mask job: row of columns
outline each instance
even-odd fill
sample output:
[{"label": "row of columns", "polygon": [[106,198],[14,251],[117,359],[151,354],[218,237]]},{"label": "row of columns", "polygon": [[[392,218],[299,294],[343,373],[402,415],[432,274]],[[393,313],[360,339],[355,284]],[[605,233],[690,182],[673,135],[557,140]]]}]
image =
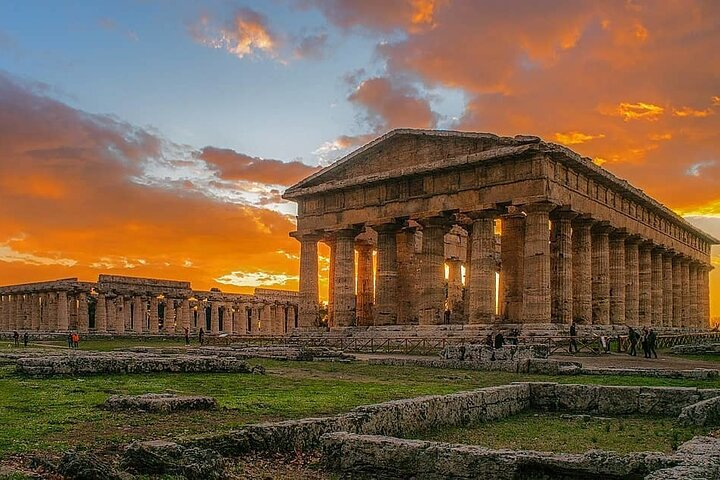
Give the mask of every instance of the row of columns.
[{"label": "row of columns", "polygon": [[94,329],[90,329],[90,295],[84,292],[70,296],[64,291],[55,292],[0,295],[0,331],[27,330],[46,332],[62,332],[72,329],[85,334],[91,330],[98,333],[112,332],[121,334],[128,332],[153,334],[166,333],[183,334],[186,328],[193,333],[201,328],[209,333],[282,335],[297,327],[295,305],[268,303],[245,303],[239,304],[217,301],[191,301],[187,299],[174,299],[138,296],[109,296],[101,292],[95,296]]},{"label": "row of columns", "polygon": [[[468,231],[464,311],[468,323],[569,323],[574,320],[581,323],[603,325],[618,324],[697,328],[707,327],[709,318],[709,265],[695,260],[623,230],[546,202],[527,204],[505,215],[494,209],[468,213],[463,216],[463,225]],[[451,293],[459,275],[459,264],[450,260],[449,291],[446,300],[444,237],[453,223],[445,216],[417,219],[422,228],[422,246],[418,266],[408,268],[401,224],[391,223],[370,226],[377,232],[377,262],[374,302],[369,292],[372,281],[371,254],[367,245],[359,249],[357,270],[355,263],[355,239],[359,229],[345,229],[323,234],[293,234],[301,243],[299,325],[308,328],[318,325],[318,275],[317,242],[323,240],[331,250],[329,317],[331,326],[361,325],[370,316],[374,325],[396,324],[406,298],[413,297],[407,287],[416,287],[417,323],[430,325],[444,323],[445,310],[461,303]],[[496,299],[496,275],[497,271],[495,221],[499,217],[502,223],[500,262],[500,299]],[[355,271],[358,275],[356,297]],[[501,310],[496,315],[496,301]]]}]

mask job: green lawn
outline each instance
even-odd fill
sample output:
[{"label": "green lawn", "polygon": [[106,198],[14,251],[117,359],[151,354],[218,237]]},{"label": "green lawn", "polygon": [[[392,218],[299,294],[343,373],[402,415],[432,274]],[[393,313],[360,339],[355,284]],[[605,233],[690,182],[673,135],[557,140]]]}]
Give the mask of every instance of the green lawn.
[{"label": "green lawn", "polygon": [[418,438],[453,443],[474,444],[496,449],[530,450],[571,453],[582,453],[592,449],[609,450],[624,453],[647,451],[658,451],[670,454],[680,444],[699,434],[706,434],[709,430],[696,427],[680,427],[670,418],[662,419],[643,417],[619,417],[606,420],[597,419],[563,418],[557,413],[544,413],[525,412],[496,422],[464,428],[448,428],[425,433]]},{"label": "green lawn", "polygon": [[[293,362],[257,360],[268,369],[265,376],[242,374],[161,374],[42,378],[31,378],[15,375],[11,366],[0,366],[0,455],[46,450],[57,452],[75,444],[100,449],[110,449],[136,439],[168,437],[172,438],[202,433],[224,431],[252,422],[295,418],[344,412],[358,405],[430,394],[442,394],[523,380],[626,385],[693,386],[720,388],[720,379],[712,381],[603,376],[569,376],[556,377],[521,375],[507,373],[436,369],[417,367],[373,366],[361,363]],[[127,414],[103,411],[97,407],[111,394],[138,394],[150,392],[169,392],[210,395],[217,398],[221,407],[219,411],[172,414]],[[82,342],[83,349],[109,349],[137,345],[158,346],[182,345],[182,341],[158,340],[146,341],[128,340]]]}]

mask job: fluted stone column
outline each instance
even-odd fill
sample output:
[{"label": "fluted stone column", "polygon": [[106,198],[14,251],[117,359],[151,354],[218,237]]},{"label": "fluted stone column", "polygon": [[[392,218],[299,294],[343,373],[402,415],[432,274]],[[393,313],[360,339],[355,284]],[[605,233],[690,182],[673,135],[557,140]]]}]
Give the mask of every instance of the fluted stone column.
[{"label": "fluted stone column", "polygon": [[219,325],[219,306],[218,302],[214,301],[210,301],[210,310],[211,308],[210,317],[211,333],[216,334],[220,332]]},{"label": "fluted stone column", "polygon": [[408,228],[400,231],[396,236],[397,250],[397,267],[398,275],[397,279],[398,303],[397,324],[418,324],[420,304],[419,300],[420,294],[420,255],[416,253],[416,234],[421,234],[414,228]]},{"label": "fluted stone column", "polygon": [[335,326],[340,327],[346,327],[356,325],[356,304],[355,281],[355,238],[357,231],[353,229],[338,230],[335,234],[335,247],[336,251],[333,293],[334,316]]},{"label": "fluted stone column", "polygon": [[56,319],[57,319],[53,326],[53,331],[58,331],[62,332],[67,331],[69,327],[68,308],[68,301],[67,294],[64,290],[57,293],[56,306],[57,315]]},{"label": "fluted stone column", "polygon": [[594,223],[592,219],[585,217],[580,217],[573,222],[572,254],[573,272],[573,320],[580,323],[587,324],[592,324],[592,239],[591,228]]},{"label": "fluted stone column", "polygon": [[552,273],[551,286],[551,294],[552,298],[551,309],[552,322],[562,324],[571,324],[573,317],[573,268],[572,245],[572,219],[578,215],[574,212],[566,211],[559,211],[552,216],[551,268]]},{"label": "fluted stone column", "polygon": [[642,242],[639,248],[639,324],[643,326],[649,326],[652,321],[652,260],[651,251],[653,247],[650,242]]},{"label": "fluted stone column", "polygon": [[262,334],[269,335],[271,332],[271,308],[269,304],[265,304],[260,307],[259,311],[260,321],[260,329],[259,329]]},{"label": "fluted stone column", "polygon": [[191,315],[190,304],[189,299],[183,298],[180,305],[181,311],[181,326],[184,334],[185,328],[191,333]]},{"label": "fluted stone column", "polygon": [[378,234],[377,247],[376,298],[375,314],[374,319],[376,325],[390,325],[398,323],[398,309],[399,305],[398,290],[398,262],[397,255],[398,251],[397,240],[399,225],[392,223],[388,224],[378,225],[372,227]]},{"label": "fluted stone column", "polygon": [[231,336],[234,332],[234,316],[233,307],[232,303],[226,303],[225,306],[224,316],[223,323],[223,331]]},{"label": "fluted stone column", "polygon": [[468,241],[470,245],[468,257],[469,272],[466,281],[466,291],[468,306],[468,323],[473,324],[486,324],[494,322],[496,307],[496,274],[494,219],[497,215],[496,210],[487,210],[479,212],[475,212],[469,215],[473,222],[469,227],[469,234]]},{"label": "fluted stone column", "polygon": [[698,297],[697,268],[697,263],[693,261],[689,263],[689,286],[688,293],[689,297],[688,302],[688,326],[692,328],[698,328]]},{"label": "fluted stone column", "polygon": [[357,325],[362,326],[368,326],[373,325],[373,317],[372,312],[374,296],[373,253],[373,245],[365,242],[357,242],[356,247],[358,254],[357,277]]},{"label": "fluted stone column", "polygon": [[520,213],[512,213],[502,217],[501,248],[501,262],[503,275],[504,302],[501,316],[510,323],[523,323],[522,313],[524,292],[524,252],[525,230],[525,216]]},{"label": "fluted stone column", "polygon": [[596,325],[610,325],[610,320],[609,309],[610,303],[609,299],[610,295],[609,244],[609,234],[612,229],[608,224],[604,223],[594,225],[592,233],[592,323]]},{"label": "fluted stone column", "polygon": [[699,290],[699,294],[702,306],[700,310],[700,327],[704,329],[709,328],[710,322],[710,302],[709,279],[709,273],[713,267],[704,263],[701,269],[701,278]]},{"label": "fluted stone column", "polygon": [[673,263],[672,259],[674,254],[671,252],[666,250],[663,254],[662,258],[663,264],[663,326],[668,327],[673,327]]},{"label": "fluted stone column", "polygon": [[682,285],[681,290],[682,312],[681,327],[687,328],[692,326],[690,319],[690,259],[685,257],[681,261],[681,273]]},{"label": "fluted stone column", "polygon": [[609,238],[610,260],[610,323],[614,325],[623,325],[627,322],[625,320],[626,306],[626,269],[625,242],[627,235],[625,231],[618,230],[610,234]]},{"label": "fluted stone column", "polygon": [[444,262],[444,236],[448,229],[445,218],[440,217],[431,217],[419,221],[423,228],[422,252],[421,257],[421,274],[418,280],[420,285],[420,304],[419,321],[420,325],[435,325],[442,324],[444,320],[445,304],[445,292],[444,283],[445,279]]},{"label": "fluted stone column", "polygon": [[163,324],[163,333],[170,334],[176,331],[176,313],[175,302],[173,298],[167,298],[166,296],[165,301]]},{"label": "fluted stone column", "polygon": [[653,326],[664,326],[664,299],[663,294],[664,290],[663,277],[663,248],[656,248],[651,251],[652,277],[651,275],[652,289],[652,312],[651,317]]},{"label": "fluted stone column", "polygon": [[260,324],[260,313],[261,305],[257,304],[251,304],[251,324],[252,326],[251,333],[256,334],[261,333]]},{"label": "fluted stone column", "polygon": [[463,323],[464,307],[463,296],[462,273],[462,261],[454,257],[445,260],[448,267],[447,292],[447,305],[450,312],[450,323]]},{"label": "fluted stone column", "polygon": [[95,310],[95,328],[96,332],[101,333],[107,332],[108,323],[107,306],[106,298],[104,293],[99,293],[97,298]]},{"label": "fluted stone column", "polygon": [[40,331],[40,303],[38,294],[30,294],[30,302],[31,307],[30,311],[31,319],[31,326],[30,328],[34,331]]},{"label": "fluted stone column", "polygon": [[[152,295],[149,300],[149,332],[152,334],[157,334],[159,331],[159,303],[158,298],[154,295]],[[166,328],[166,321],[163,322],[163,327]]]},{"label": "fluted stone column", "polygon": [[290,305],[289,307],[288,305],[288,316],[287,318],[288,328],[291,329],[295,328],[296,320],[296,308],[294,305]]},{"label": "fluted stone column", "polygon": [[318,303],[319,299],[318,292],[318,256],[317,243],[319,239],[319,235],[303,235],[295,237],[300,241],[300,267],[299,290],[299,328],[312,328],[317,326],[319,320]]},{"label": "fluted stone column", "polygon": [[334,304],[335,267],[336,263],[336,239],[333,233],[322,240],[328,247],[329,251],[328,266],[328,292],[327,315],[327,323],[328,327],[335,327]]},{"label": "fluted stone column", "polygon": [[672,275],[673,279],[673,327],[682,327],[683,310],[682,287],[682,277],[681,258],[678,254],[673,257],[673,271]]},{"label": "fluted stone column", "polygon": [[89,330],[89,316],[87,294],[84,292],[80,292],[77,297],[77,313],[78,311],[77,320],[77,328],[80,333],[87,333]]},{"label": "fluted stone column", "polygon": [[145,320],[144,317],[143,298],[139,296],[133,296],[132,299],[132,321],[133,331],[136,333],[143,333]]},{"label": "fluted stone column", "polygon": [[525,227],[524,261],[523,318],[526,323],[551,323],[551,286],[549,228],[549,212],[557,206],[547,203],[536,203],[523,206],[523,210],[526,214]]},{"label": "fluted stone column", "polygon": [[115,322],[114,325],[114,331],[119,334],[124,334],[125,330],[125,318],[124,320],[125,311],[124,307],[125,303],[123,297],[116,297],[113,302],[113,307],[110,309],[113,313]]}]

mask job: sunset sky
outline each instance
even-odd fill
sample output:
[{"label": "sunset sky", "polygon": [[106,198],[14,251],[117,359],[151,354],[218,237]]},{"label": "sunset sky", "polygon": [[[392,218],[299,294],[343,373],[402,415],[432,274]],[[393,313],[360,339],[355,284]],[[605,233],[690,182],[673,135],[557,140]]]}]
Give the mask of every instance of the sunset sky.
[{"label": "sunset sky", "polygon": [[[407,127],[470,130],[508,135],[531,134],[572,148],[647,192],[716,237],[720,237],[720,2],[712,0],[585,1],[373,0],[166,1],[64,1],[2,0],[0,12],[0,285],[69,277],[95,281],[99,273],[191,280],[194,287],[248,292],[254,286],[297,289],[298,243],[287,234],[294,229],[294,206],[279,198],[284,188],[389,129]],[[713,248],[712,315],[720,316],[720,248]]]}]

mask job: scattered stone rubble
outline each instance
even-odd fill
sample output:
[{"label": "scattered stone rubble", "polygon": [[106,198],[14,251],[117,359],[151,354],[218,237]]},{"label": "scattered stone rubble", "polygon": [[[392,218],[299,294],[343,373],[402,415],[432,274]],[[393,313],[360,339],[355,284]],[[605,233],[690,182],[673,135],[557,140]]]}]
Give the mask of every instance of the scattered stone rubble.
[{"label": "scattered stone rubble", "polygon": [[679,416],[679,423],[686,425],[709,426],[720,426],[720,396],[703,400],[683,408]]},{"label": "scattered stone rubble", "polygon": [[713,355],[720,355],[720,343],[708,343],[704,344],[700,343],[701,344],[686,344],[673,346],[670,351],[674,354],[689,355],[702,355],[706,354]]},{"label": "scattered stone rubble", "polygon": [[215,452],[195,447],[185,447],[173,442],[158,440],[156,441],[134,442],[127,447],[123,453],[120,464],[123,469],[136,474],[147,475],[180,475],[189,480],[219,480],[227,478],[227,461]]},{"label": "scattered stone rubble", "polygon": [[167,372],[181,372],[248,373],[264,373],[263,366],[251,366],[242,360],[231,357],[188,355],[164,355],[118,352],[74,352],[66,354],[21,357],[16,360],[16,373],[37,376],[66,375],[121,374]]},{"label": "scattered stone rubble", "polygon": [[205,396],[180,396],[172,394],[156,394],[150,393],[141,395],[111,395],[102,406],[106,409],[113,410],[160,412],[164,413],[189,410],[209,410],[217,408],[217,399]]}]

